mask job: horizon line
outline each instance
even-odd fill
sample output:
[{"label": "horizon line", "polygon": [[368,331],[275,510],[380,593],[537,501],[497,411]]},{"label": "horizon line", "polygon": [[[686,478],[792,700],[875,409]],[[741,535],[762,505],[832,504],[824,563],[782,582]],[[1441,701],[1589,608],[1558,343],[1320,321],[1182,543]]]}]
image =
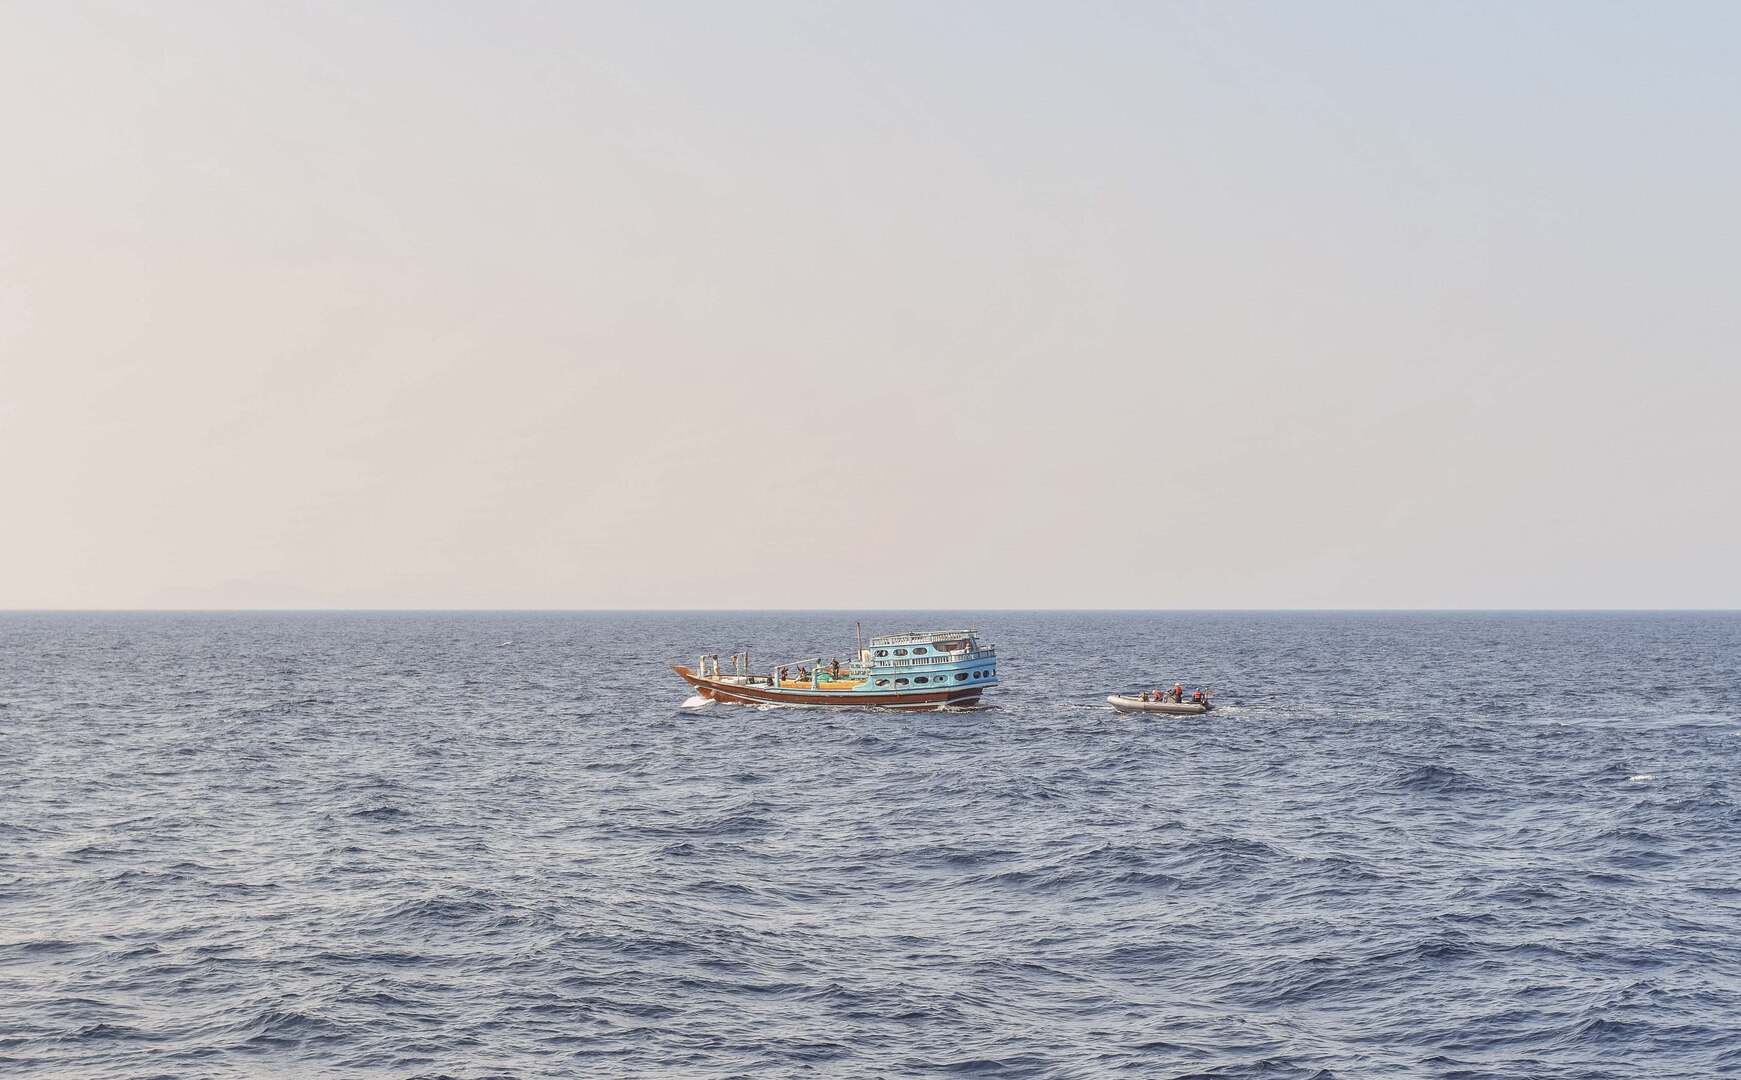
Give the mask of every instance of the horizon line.
[{"label": "horizon line", "polygon": [[491,614],[619,614],[642,613],[750,614],[830,614],[991,613],[1014,614],[1051,613],[1165,613],[1190,614],[1253,613],[1562,614],[1681,614],[1741,614],[1739,607],[1247,607],[1155,608],[1131,607],[935,608],[784,608],[688,607],[210,607],[112,607],[0,608],[0,615],[19,614]]}]

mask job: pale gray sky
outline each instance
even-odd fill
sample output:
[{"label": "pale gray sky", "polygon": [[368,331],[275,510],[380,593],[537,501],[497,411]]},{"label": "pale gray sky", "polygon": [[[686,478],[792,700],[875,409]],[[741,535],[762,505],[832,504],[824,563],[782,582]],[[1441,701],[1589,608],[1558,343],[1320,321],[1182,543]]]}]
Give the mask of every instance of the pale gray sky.
[{"label": "pale gray sky", "polygon": [[12,0],[0,21],[0,607],[1741,607],[1739,431],[1741,103],[1733,57],[1741,9],[1729,4],[1481,3],[96,3]]}]

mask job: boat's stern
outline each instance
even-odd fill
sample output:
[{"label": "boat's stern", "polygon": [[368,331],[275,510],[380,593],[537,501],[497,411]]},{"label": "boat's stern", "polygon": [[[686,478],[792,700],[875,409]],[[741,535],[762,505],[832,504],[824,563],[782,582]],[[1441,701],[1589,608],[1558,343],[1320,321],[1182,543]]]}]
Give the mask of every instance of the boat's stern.
[{"label": "boat's stern", "polygon": [[947,705],[953,707],[976,706],[983,692],[997,684],[996,647],[980,643],[976,629],[933,632],[897,634],[873,637],[864,651],[867,687],[871,693],[910,694],[942,694]]}]

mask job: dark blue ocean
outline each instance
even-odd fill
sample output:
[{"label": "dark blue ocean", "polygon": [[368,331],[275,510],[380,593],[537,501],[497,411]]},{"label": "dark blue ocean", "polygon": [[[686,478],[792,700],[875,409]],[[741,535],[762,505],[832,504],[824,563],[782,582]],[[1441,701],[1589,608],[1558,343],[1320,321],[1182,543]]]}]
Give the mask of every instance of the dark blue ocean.
[{"label": "dark blue ocean", "polygon": [[[985,1076],[1623,1078],[1741,1076],[1741,616],[1729,614],[904,614],[867,617],[867,633],[974,620],[1000,651],[1001,684],[978,711],[912,714],[733,707],[683,711],[688,693],[665,665],[749,647],[757,657],[851,654],[853,614],[616,613],[58,614],[0,613],[0,1075],[66,1078],[204,1077]],[[1219,708],[1199,718],[1120,717],[1103,704],[1105,692],[1175,681],[1214,683]]]}]

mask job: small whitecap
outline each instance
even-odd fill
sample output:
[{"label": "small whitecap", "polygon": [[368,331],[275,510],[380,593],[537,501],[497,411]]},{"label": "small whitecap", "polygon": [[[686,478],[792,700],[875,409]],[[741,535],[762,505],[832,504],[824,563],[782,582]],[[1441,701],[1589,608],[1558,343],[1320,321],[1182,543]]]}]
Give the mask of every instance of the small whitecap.
[{"label": "small whitecap", "polygon": [[1634,782],[1649,782],[1657,780],[1656,775],[1641,773],[1629,776],[1629,781]]}]

